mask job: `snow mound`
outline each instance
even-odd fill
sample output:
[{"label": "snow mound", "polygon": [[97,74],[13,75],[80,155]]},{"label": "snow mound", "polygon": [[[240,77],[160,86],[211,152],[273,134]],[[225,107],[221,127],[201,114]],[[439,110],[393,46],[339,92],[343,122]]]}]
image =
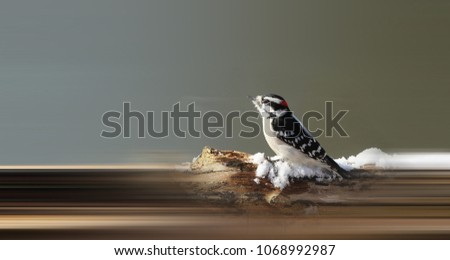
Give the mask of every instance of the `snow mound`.
[{"label": "snow mound", "polygon": [[329,182],[338,176],[334,174],[331,171],[324,168],[313,168],[307,167],[300,165],[296,165],[286,161],[269,159],[264,156],[264,153],[257,153],[250,158],[254,164],[257,164],[256,175],[257,178],[266,178],[277,188],[283,189],[290,184],[291,181],[295,179],[314,179],[320,182]]},{"label": "snow mound", "polygon": [[382,151],[378,148],[368,148],[355,156],[353,155],[347,158],[343,157],[335,160],[341,167],[347,170],[358,169],[364,166],[371,165],[375,166],[375,167],[384,169],[390,167],[390,162],[392,158],[392,155],[387,154]]}]

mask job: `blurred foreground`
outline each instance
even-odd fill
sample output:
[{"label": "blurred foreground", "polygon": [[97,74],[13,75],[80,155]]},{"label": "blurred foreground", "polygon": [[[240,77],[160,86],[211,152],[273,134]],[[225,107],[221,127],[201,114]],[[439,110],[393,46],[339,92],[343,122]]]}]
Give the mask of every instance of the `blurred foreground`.
[{"label": "blurred foreground", "polygon": [[[117,170],[105,169],[1,169],[0,174],[0,239],[450,239],[450,171],[402,171],[386,173],[384,177],[369,179],[338,185],[333,184],[312,186],[302,191],[306,184],[300,182],[283,191],[287,193],[295,191],[299,203],[271,204],[259,201],[240,201],[236,198],[223,199],[223,193],[214,200],[192,191],[192,181],[209,181],[204,176],[167,169],[121,169]],[[248,172],[229,176],[233,179],[247,178]],[[237,181],[234,185],[248,189],[245,185],[254,185],[255,190],[261,187],[256,184],[241,184]]]}]

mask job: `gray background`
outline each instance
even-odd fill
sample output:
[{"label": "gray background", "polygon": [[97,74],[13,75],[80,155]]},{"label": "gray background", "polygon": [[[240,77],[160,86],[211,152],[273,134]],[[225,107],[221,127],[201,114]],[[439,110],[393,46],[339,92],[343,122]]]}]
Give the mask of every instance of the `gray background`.
[{"label": "gray background", "polygon": [[[243,111],[253,109],[245,95],[273,92],[285,97],[298,116],[309,110],[324,111],[324,101],[333,100],[336,109],[349,109],[349,114],[340,122],[351,137],[347,138],[321,136],[319,140],[333,157],[347,156],[373,146],[389,151],[408,150],[447,150],[450,146],[449,96],[450,92],[450,1],[211,1],[135,1],[100,0],[56,1],[3,1],[0,6],[0,164],[55,164],[177,162],[189,160],[205,145],[255,152],[268,150],[262,135],[253,139],[157,138],[101,139],[101,115],[108,110],[121,110],[122,102],[130,101],[134,110],[169,110],[178,100],[185,104],[195,101],[198,109],[204,112],[213,109],[226,113],[233,110]],[[322,120],[310,127],[325,127]],[[235,132],[242,127],[235,125]]]}]

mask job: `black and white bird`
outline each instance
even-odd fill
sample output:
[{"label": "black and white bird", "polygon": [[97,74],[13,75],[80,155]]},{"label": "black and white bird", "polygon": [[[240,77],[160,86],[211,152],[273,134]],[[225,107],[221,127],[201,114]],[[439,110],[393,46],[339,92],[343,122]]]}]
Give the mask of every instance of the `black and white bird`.
[{"label": "black and white bird", "polygon": [[324,167],[329,168],[345,178],[349,177],[348,171],[339,166],[326,152],[320,144],[293,114],[288,105],[285,99],[278,95],[272,94],[250,97],[263,119],[263,124],[265,139],[270,147],[280,159],[290,162],[310,167]]}]

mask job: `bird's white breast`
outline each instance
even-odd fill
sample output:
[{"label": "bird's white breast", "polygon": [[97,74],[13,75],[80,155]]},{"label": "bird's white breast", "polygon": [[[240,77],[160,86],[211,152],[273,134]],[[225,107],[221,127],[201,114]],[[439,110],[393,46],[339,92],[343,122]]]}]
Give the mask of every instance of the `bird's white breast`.
[{"label": "bird's white breast", "polygon": [[276,137],[276,134],[271,127],[271,119],[263,118],[263,123],[264,135],[267,142],[271,149],[280,157],[284,160],[294,163],[312,167],[319,166],[324,166],[320,162],[309,157],[299,150]]}]

